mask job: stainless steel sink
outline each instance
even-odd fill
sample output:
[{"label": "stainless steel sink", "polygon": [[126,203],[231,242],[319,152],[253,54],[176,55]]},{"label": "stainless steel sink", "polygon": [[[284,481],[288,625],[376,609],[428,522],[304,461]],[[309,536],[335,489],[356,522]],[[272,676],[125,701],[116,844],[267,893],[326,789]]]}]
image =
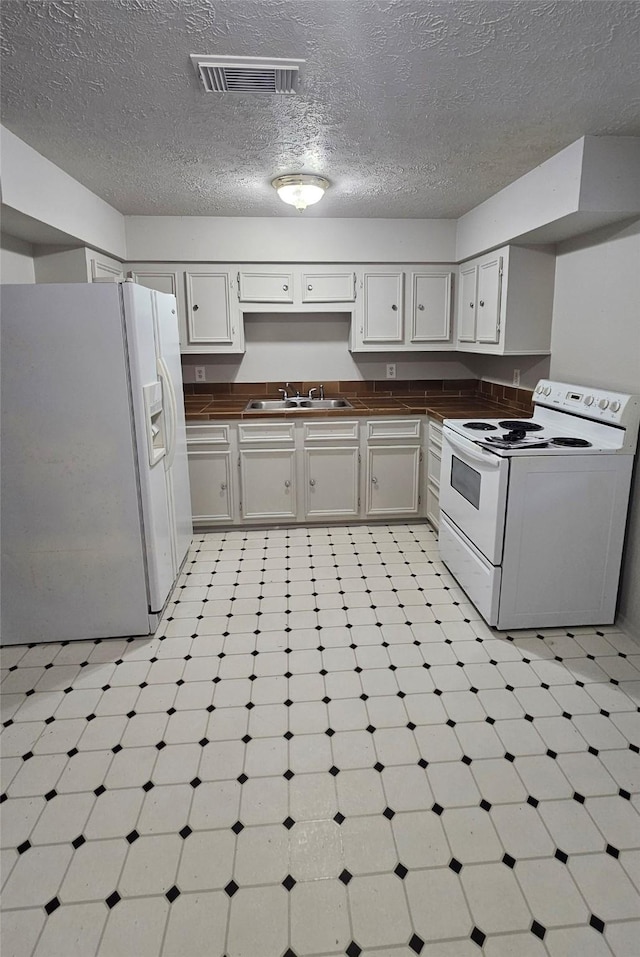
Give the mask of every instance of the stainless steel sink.
[{"label": "stainless steel sink", "polygon": [[282,411],[322,411],[340,409],[349,409],[353,407],[347,400],[339,398],[333,399],[312,399],[301,397],[292,397],[292,398],[273,400],[251,400],[246,407],[244,411],[263,411],[267,412]]}]

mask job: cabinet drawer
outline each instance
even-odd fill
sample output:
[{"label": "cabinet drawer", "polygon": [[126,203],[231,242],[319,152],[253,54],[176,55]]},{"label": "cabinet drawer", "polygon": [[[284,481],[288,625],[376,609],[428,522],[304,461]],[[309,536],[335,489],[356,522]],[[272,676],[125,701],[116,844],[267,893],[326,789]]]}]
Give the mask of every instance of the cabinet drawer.
[{"label": "cabinet drawer", "polygon": [[420,429],[421,421],[419,417],[408,419],[388,419],[377,421],[371,421],[367,422],[367,438],[370,440],[386,440],[392,438],[420,438]]},{"label": "cabinet drawer", "polygon": [[328,440],[345,439],[358,440],[358,421],[331,420],[333,421],[315,422],[305,422],[303,426],[304,443]]},{"label": "cabinet drawer", "polygon": [[270,444],[274,443],[294,445],[295,426],[293,422],[276,422],[266,423],[240,423],[238,427],[238,436],[240,444]]},{"label": "cabinet drawer", "polygon": [[323,302],[353,302],[355,298],[355,272],[338,273],[320,272],[302,272],[302,303]]},{"label": "cabinet drawer", "polygon": [[187,425],[186,431],[188,448],[189,447],[204,443],[208,445],[228,445],[230,441],[229,425],[198,425]]},{"label": "cabinet drawer", "polygon": [[241,302],[268,302],[293,303],[293,274],[289,272],[276,273],[252,271],[253,272],[241,271],[238,275],[238,294]]}]

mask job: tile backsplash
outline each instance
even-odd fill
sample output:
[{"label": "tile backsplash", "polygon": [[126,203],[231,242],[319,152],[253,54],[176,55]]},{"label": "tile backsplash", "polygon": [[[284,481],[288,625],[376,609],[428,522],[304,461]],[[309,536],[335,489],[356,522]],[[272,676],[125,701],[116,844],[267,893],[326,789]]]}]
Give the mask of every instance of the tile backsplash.
[{"label": "tile backsplash", "polygon": [[[489,400],[512,406],[519,411],[530,414],[532,409],[532,391],[477,379],[423,379],[395,381],[383,380],[352,380],[323,382],[326,396],[340,395],[344,396],[377,395],[399,396],[408,394],[421,395],[473,396],[478,394]],[[283,386],[282,381],[271,382],[184,383],[185,395],[247,396],[254,397],[277,395],[277,390]],[[319,386],[319,381],[296,381],[291,383],[292,388],[304,393]]]}]

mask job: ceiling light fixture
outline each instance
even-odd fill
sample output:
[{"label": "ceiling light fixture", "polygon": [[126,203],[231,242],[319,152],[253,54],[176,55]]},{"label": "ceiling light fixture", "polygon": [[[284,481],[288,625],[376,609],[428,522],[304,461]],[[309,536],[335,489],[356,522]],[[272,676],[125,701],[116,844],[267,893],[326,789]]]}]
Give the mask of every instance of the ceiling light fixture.
[{"label": "ceiling light fixture", "polygon": [[276,190],[281,200],[286,203],[295,206],[299,211],[303,211],[307,206],[317,203],[323,196],[330,183],[326,178],[320,176],[307,174],[287,174],[277,177],[272,181],[272,185]]}]

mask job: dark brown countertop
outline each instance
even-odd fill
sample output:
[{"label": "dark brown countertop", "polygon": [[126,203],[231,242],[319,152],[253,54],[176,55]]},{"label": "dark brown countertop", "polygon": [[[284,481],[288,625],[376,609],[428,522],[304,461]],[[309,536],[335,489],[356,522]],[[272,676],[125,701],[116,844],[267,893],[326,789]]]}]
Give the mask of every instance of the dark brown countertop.
[{"label": "dark brown countertop", "polygon": [[275,389],[242,394],[216,394],[215,388],[207,393],[202,385],[198,387],[200,391],[189,394],[185,388],[185,404],[187,423],[192,424],[224,419],[255,420],[270,418],[316,416],[331,418],[362,416],[385,416],[427,415],[439,421],[447,417],[494,418],[504,415],[527,417],[531,414],[529,393],[524,390],[509,389],[518,396],[487,394],[486,385],[493,385],[483,383],[485,390],[462,389],[455,392],[436,390],[405,391],[399,388],[392,393],[372,390],[368,392],[358,390],[358,394],[352,394],[349,388],[325,390],[327,398],[346,398],[353,408],[310,412],[311,410],[245,411],[250,398],[279,397]]}]

